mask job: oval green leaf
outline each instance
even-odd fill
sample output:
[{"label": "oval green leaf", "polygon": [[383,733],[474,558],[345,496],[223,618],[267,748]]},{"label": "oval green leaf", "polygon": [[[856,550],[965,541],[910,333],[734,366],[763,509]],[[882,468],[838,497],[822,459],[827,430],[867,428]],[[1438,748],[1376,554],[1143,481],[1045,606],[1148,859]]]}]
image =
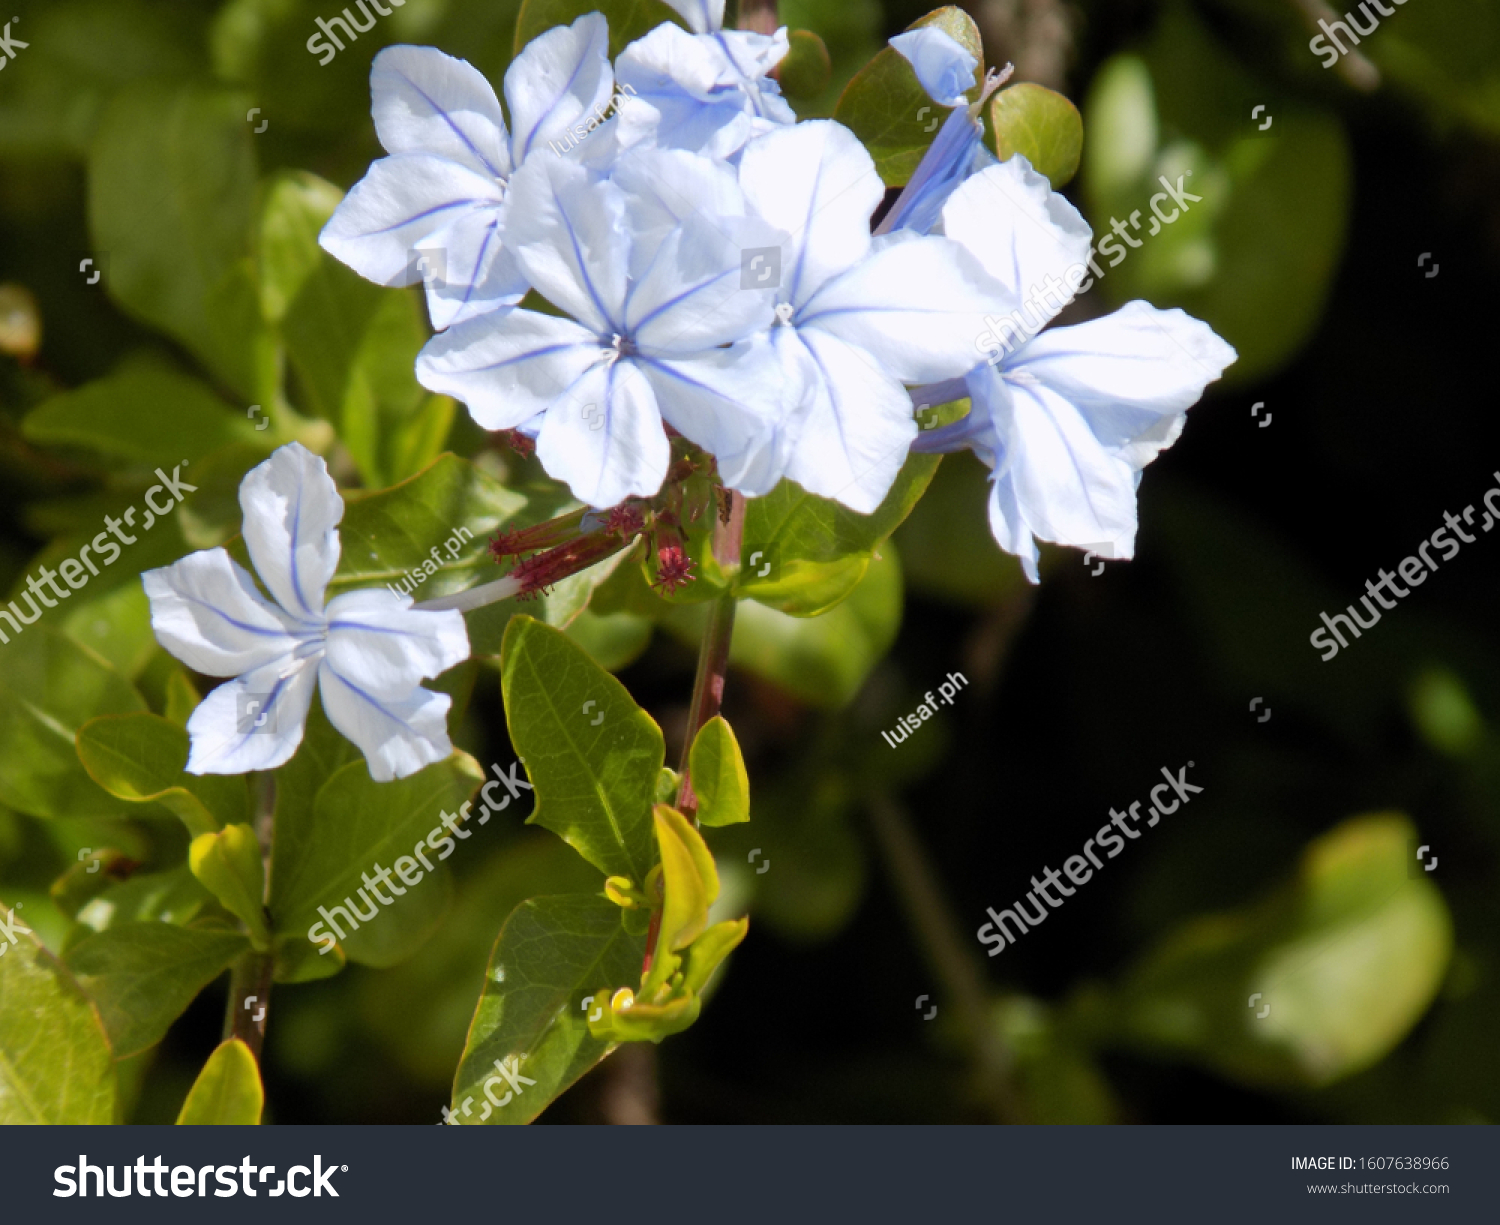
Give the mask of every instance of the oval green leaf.
[{"label": "oval green leaf", "polygon": [[206,1062],[190,1091],[176,1121],[178,1125],[259,1125],[264,1103],[264,1092],[257,1063],[248,1046],[241,1039],[231,1038],[217,1047]]}]

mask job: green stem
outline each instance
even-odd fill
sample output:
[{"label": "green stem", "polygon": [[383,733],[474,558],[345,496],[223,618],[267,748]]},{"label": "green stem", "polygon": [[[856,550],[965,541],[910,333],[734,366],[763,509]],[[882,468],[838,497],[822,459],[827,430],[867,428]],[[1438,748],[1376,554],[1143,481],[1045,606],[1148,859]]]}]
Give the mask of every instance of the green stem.
[{"label": "green stem", "polygon": [[968,952],[955,917],[942,894],[936,874],[901,808],[882,794],[871,795],[866,807],[875,835],[897,893],[917,935],[925,955],[965,1031],[982,1090],[998,1122],[1020,1122],[1023,1116],[1011,1082],[1013,1059],[994,1020],[988,1002],[984,974],[974,957]]},{"label": "green stem", "polygon": [[242,955],[235,963],[232,969],[230,989],[222,1038],[226,1041],[232,1037],[244,1041],[259,1062],[264,1039],[274,964],[274,954],[256,952],[252,950]]}]

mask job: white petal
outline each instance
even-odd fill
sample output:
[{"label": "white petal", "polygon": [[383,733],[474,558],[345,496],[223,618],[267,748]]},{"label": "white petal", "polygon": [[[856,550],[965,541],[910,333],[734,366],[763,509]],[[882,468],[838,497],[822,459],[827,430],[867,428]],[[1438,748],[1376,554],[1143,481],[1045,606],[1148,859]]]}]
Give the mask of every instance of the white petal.
[{"label": "white petal", "polygon": [[934,26],[926,26],[891,38],[888,44],[910,63],[921,85],[934,100],[946,107],[954,107],[966,102],[965,93],[976,84],[975,72],[979,62],[965,47],[945,31]]},{"label": "white petal", "polygon": [[734,170],[721,161],[685,150],[642,146],[624,152],[612,172],[611,177],[627,196],[627,221],[632,235],[631,276],[641,276],[667,235],[685,220],[698,214],[714,218],[744,217],[748,206]]},{"label": "white petal", "polygon": [[537,456],[550,476],[566,483],[576,499],[596,507],[614,506],[628,496],[652,496],[659,490],[670,462],[670,447],[650,383],[629,359],[596,366],[585,375],[547,412],[537,439]]},{"label": "white petal", "polygon": [[1134,472],[1128,463],[1101,444],[1075,406],[1051,388],[1026,375],[1007,377],[989,367],[973,373],[969,386],[975,397],[975,410],[990,413],[1001,448],[997,457],[996,480],[1010,482],[1016,507],[1028,530],[1042,540],[1093,550],[1103,556],[1127,559],[1133,555],[1136,515]]},{"label": "white petal", "polygon": [[708,219],[694,214],[669,234],[633,286],[626,304],[625,328],[642,352],[653,356],[684,357],[740,340],[769,327],[774,317],[774,288],[742,287],[742,252],[770,246],[766,241],[778,236],[757,220],[737,218]]},{"label": "white petal", "polygon": [[341,554],[337,528],[345,507],[323,459],[294,441],[281,447],[244,477],[238,494],[243,514],[242,535],[257,573],[276,601],[293,616],[322,623],[325,587],[335,571]]},{"label": "white petal", "polygon": [[545,410],[589,368],[608,354],[596,336],[572,321],[517,309],[494,312],[464,321],[433,337],[423,349],[416,363],[417,381],[430,390],[464,401],[476,422],[488,430],[512,429]]},{"label": "white petal", "polygon": [[276,768],[291,759],[301,742],[317,676],[317,656],[295,661],[288,657],[264,665],[214,689],[189,717],[190,755],[185,769],[192,774],[236,774]]},{"label": "white petal", "polygon": [[613,88],[613,77],[608,58],[608,32],[605,18],[597,12],[577,18],[570,27],[554,27],[531,41],[513,61],[506,74],[504,87],[514,129],[513,146],[516,164],[552,140],[563,142],[570,128],[590,113],[601,113],[608,107]]},{"label": "white petal", "polygon": [[988,507],[989,523],[993,536],[1002,549],[1018,558],[1028,580],[1034,584],[1039,582],[1039,548],[1017,500],[1014,482],[1008,476],[993,478]]},{"label": "white petal", "polygon": [[795,319],[800,330],[812,328],[832,333],[870,353],[895,380],[925,383],[964,375],[981,360],[975,341],[985,329],[985,313],[997,305],[996,289],[967,253],[950,239],[901,231],[882,239],[870,256],[854,268],[824,285],[801,309]]},{"label": "white petal", "polygon": [[806,367],[798,376],[807,386],[794,423],[787,474],[811,493],[838,501],[860,513],[873,513],[890,489],[917,433],[909,394],[868,353],[822,330],[777,328],[776,340],[786,362]]},{"label": "white petal", "polygon": [[431,47],[400,45],[386,48],[375,56],[371,69],[372,113],[381,144],[391,154],[414,153],[427,154],[453,161],[493,181],[503,181],[512,169],[507,132],[498,99],[490,83],[470,64]]},{"label": "white petal", "polygon": [[664,0],[668,5],[686,20],[693,31],[700,34],[713,32],[723,29],[724,0]]},{"label": "white petal", "polygon": [[533,286],[550,302],[596,333],[623,332],[619,322],[625,295],[630,246],[629,230],[625,222],[626,199],[622,190],[611,182],[595,180],[588,170],[566,159],[551,156],[531,158],[513,177],[507,212],[505,240]]},{"label": "white petal", "polygon": [[687,360],[637,358],[636,363],[651,382],[663,418],[679,432],[715,456],[723,483],[749,497],[768,493],[785,474],[785,438],[780,429],[790,415],[785,407],[796,402],[785,395],[780,358],[765,336],[727,348],[710,350]]},{"label": "white petal", "polygon": [[267,601],[256,588],[251,575],[235,563],[222,547],[190,554],[170,566],[142,573],[142,581],[150,602],[153,631],[161,645],[190,668],[206,675],[224,677],[241,674],[289,655],[299,645],[298,622]]},{"label": "white petal", "polygon": [[1006,367],[1024,371],[1065,397],[1077,408],[1101,442],[1139,471],[1179,435],[1188,408],[1200,399],[1207,384],[1217,379],[1238,358],[1235,350],[1215,334],[1209,326],[1177,309],[1163,311],[1137,300],[1106,317],[1075,326],[1050,329],[1017,353]]},{"label": "white petal", "polygon": [[[1019,155],[970,177],[950,196],[942,211],[942,232],[964,246],[993,278],[1023,302],[1033,302],[1046,311],[1047,319],[1055,316],[1074,295],[1067,283],[1070,268],[1085,268],[1091,256],[1092,231],[1079,212],[1062,196],[1052,190],[1047,179],[1033,170],[1024,156]],[[1072,286],[1079,284],[1086,273],[1073,273]]]},{"label": "white petal", "polygon": [[431,253],[424,278],[428,309],[434,328],[441,330],[463,320],[519,302],[529,286],[513,255],[503,246],[503,210],[467,210],[454,224],[417,243],[415,250]]},{"label": "white petal", "polygon": [[740,165],[740,182],[749,203],[763,219],[792,236],[781,252],[781,298],[799,307],[828,280],[858,263],[871,250],[869,220],[884,195],[884,185],[864,147],[848,129],[832,121],[810,121],[760,137],[745,149]]},{"label": "white petal", "polygon": [[326,658],[341,675],[356,678],[361,687],[373,693],[402,697],[423,679],[435,677],[469,657],[470,648],[463,617],[458,611],[412,610],[410,597],[382,588],[348,592],[329,601]]},{"label": "white petal", "polygon": [[405,286],[423,279],[413,251],[424,239],[451,226],[471,212],[492,219],[500,205],[500,192],[492,181],[457,163],[433,156],[412,154],[394,156],[376,161],[339,205],[319,235],[319,244],[334,257],[371,281],[388,286]]},{"label": "white petal", "polygon": [[370,691],[358,680],[344,677],[325,659],[318,668],[323,707],[331,724],[363,752],[371,777],[378,783],[406,777],[433,763],[447,758],[453,752],[445,721],[452,702],[450,696],[416,687],[400,697],[381,696]]}]

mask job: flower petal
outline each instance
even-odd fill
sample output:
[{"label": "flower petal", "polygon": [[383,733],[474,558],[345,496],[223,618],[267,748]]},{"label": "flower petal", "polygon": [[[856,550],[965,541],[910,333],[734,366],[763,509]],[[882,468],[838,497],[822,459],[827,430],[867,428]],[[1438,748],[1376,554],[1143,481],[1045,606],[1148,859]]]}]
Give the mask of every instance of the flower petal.
[{"label": "flower petal", "polygon": [[529,286],[513,255],[502,244],[502,210],[476,209],[463,212],[453,224],[418,242],[413,250],[434,252],[431,275],[424,278],[427,303],[434,329],[442,330],[458,322],[519,302]]},{"label": "flower petal", "polygon": [[696,33],[703,34],[723,29],[724,0],[664,0],[670,7],[686,20],[690,28]]},{"label": "flower petal", "polygon": [[147,571],[140,576],[150,603],[153,632],[163,647],[190,668],[205,675],[227,677],[244,673],[290,655],[299,646],[298,623],[263,597],[248,572],[234,562],[223,548],[192,553],[168,567]]},{"label": "flower petal", "polygon": [[214,689],[191,714],[187,726],[191,746],[186,771],[193,774],[238,774],[276,768],[292,758],[302,739],[317,675],[317,657],[294,661],[289,657],[272,661]]},{"label": "flower petal", "polygon": [[426,238],[449,227],[471,212],[488,220],[496,216],[502,198],[492,181],[455,162],[427,155],[405,154],[378,160],[344,198],[319,234],[319,243],[331,255],[374,283],[393,287],[413,284],[422,279],[413,251]]},{"label": "flower petal", "polygon": [[612,507],[628,496],[653,496],[660,488],[670,463],[670,447],[650,383],[629,359],[600,364],[589,370],[546,414],[537,439],[537,456],[550,476],[566,483],[576,498],[594,507]]},{"label": "flower petal", "polygon": [[629,229],[625,222],[626,197],[621,189],[609,181],[596,181],[587,169],[568,160],[552,156],[531,158],[512,178],[505,239],[532,285],[548,300],[594,332],[604,335],[624,331],[619,322],[625,297],[630,246]]},{"label": "flower petal", "polygon": [[462,614],[456,611],[413,610],[411,598],[380,587],[341,594],[329,602],[326,658],[341,675],[356,677],[363,688],[375,694],[403,697],[423,679],[435,677],[469,657],[470,646]]},{"label": "flower petal", "polygon": [[1049,329],[1006,362],[1007,368],[1024,371],[1071,402],[1101,442],[1139,471],[1180,434],[1187,409],[1201,398],[1207,384],[1217,379],[1238,358],[1235,350],[1214,333],[1209,326],[1177,309],[1163,311],[1137,300],[1106,317],[1075,326]]},{"label": "flower petal", "polygon": [[613,90],[613,74],[608,58],[608,34],[606,20],[600,13],[590,13],[576,19],[571,26],[552,28],[527,44],[506,72],[504,89],[514,127],[513,152],[518,166],[531,152],[555,140],[565,144],[568,132],[582,117],[606,110]]},{"label": "flower petal", "polygon": [[478,424],[490,430],[513,429],[545,410],[590,368],[609,353],[595,335],[571,321],[516,308],[467,319],[432,338],[422,350],[415,367],[420,385],[463,401]]},{"label": "flower petal", "polygon": [[765,221],[792,236],[782,249],[780,298],[800,308],[824,283],[860,262],[870,251],[869,221],[886,191],[869,154],[850,130],[830,120],[813,120],[760,137],[745,149],[740,165],[740,183],[750,204]]},{"label": "flower petal", "polygon": [[910,63],[923,89],[937,102],[946,107],[955,107],[966,102],[965,93],[975,86],[978,61],[966,48],[944,30],[934,26],[925,26],[891,38],[888,44]]},{"label": "flower petal", "polygon": [[637,358],[635,363],[651,382],[662,417],[676,430],[714,455],[724,484],[750,497],[767,494],[785,474],[785,439],[782,428],[791,415],[783,407],[796,401],[784,396],[780,357],[765,336],[727,348],[710,350],[685,360]]},{"label": "flower petal", "polygon": [[1081,272],[1066,285],[1070,268],[1084,268],[1091,257],[1092,231],[1080,213],[1018,154],[967,179],[951,196],[942,210],[942,232],[965,247],[991,277],[1022,302],[1035,302],[1049,320],[1074,296],[1074,290],[1084,277]]},{"label": "flower petal", "polygon": [[431,47],[399,45],[385,48],[375,56],[371,71],[372,110],[377,133],[383,147],[391,154],[423,153],[454,162],[494,182],[505,180],[512,168],[508,137],[499,101],[490,83],[470,64]]},{"label": "flower petal", "polygon": [[363,752],[371,777],[379,783],[410,776],[429,764],[446,759],[453,752],[446,721],[452,701],[449,695],[415,687],[399,697],[377,695],[360,682],[342,675],[325,659],[317,669],[323,706],[331,724]]},{"label": "flower petal", "polygon": [[345,507],[323,459],[295,442],[284,445],[244,477],[238,497],[243,511],[242,535],[257,573],[276,601],[295,617],[322,624],[325,587],[338,566],[341,545],[337,529]]},{"label": "flower petal", "polygon": [[858,265],[826,284],[797,312],[798,330],[815,329],[835,334],[870,354],[894,379],[909,382],[932,382],[965,374],[980,361],[975,339],[985,330],[985,311],[996,307],[999,291],[961,246],[949,239],[902,231],[879,240],[873,253]]},{"label": "flower petal", "polygon": [[612,180],[627,194],[627,221],[632,235],[631,274],[633,278],[643,274],[668,234],[688,218],[701,214],[718,219],[744,217],[748,206],[734,169],[721,161],[685,150],[640,146],[623,153],[611,173]]},{"label": "flower petal", "polygon": [[838,501],[861,514],[873,513],[894,482],[917,432],[908,393],[870,354],[821,329],[776,328],[775,339],[787,366],[802,368],[793,378],[806,386],[794,422],[786,475],[817,495]]}]

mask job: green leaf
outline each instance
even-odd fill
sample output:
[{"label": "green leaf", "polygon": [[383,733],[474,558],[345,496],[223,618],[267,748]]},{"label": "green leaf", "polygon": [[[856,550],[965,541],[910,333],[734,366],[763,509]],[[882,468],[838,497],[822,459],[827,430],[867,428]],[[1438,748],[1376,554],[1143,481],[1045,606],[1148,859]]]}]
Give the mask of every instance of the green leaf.
[{"label": "green leaf", "polygon": [[210,1056],[193,1085],[176,1120],[178,1125],[259,1125],[265,1101],[258,1065],[248,1046],[240,1039],[232,1038],[220,1044]]},{"label": "green leaf", "polygon": [[742,550],[743,565],[734,583],[735,594],[797,617],[819,616],[845,599],[861,580],[877,547],[909,516],[937,470],[940,456],[916,455],[908,458],[885,500],[872,515],[860,515],[835,502],[808,494],[793,482],[783,481],[768,495],[748,500]]},{"label": "green leaf", "polygon": [[656,860],[652,840],[652,802],[665,751],[661,729],[633,700],[626,689],[561,632],[525,616],[515,616],[506,632],[502,654],[502,690],[511,739],[535,788],[536,804],[529,821],[553,831],[606,875],[623,875],[642,882]]},{"label": "green leaf", "polygon": [[100,716],[84,724],[76,734],[77,755],[90,777],[112,796],[131,803],[158,801],[180,817],[192,836],[213,832],[223,825],[249,820],[250,798],[244,776],[192,775],[185,772],[189,751],[189,737],[184,728],[163,717],[148,713]]},{"label": "green leaf", "polygon": [[0,801],[16,810],[40,817],[116,815],[125,807],[97,785],[85,771],[74,748],[74,738],[80,726],[95,715],[144,711],[146,705],[136,690],[111,666],[87,649],[45,626],[35,626],[0,650]]},{"label": "green leaf", "polygon": [[[875,161],[876,167],[887,186],[905,186],[950,111],[929,98],[908,61],[887,45],[851,80],[837,104],[833,117],[856,133]],[[981,38],[973,19],[959,8],[950,6],[933,11],[907,28],[939,27],[960,42],[977,59],[976,86],[969,94],[975,97],[985,70]]]},{"label": "green leaf", "polygon": [[[114,1122],[117,1083],[114,1060],[99,1014],[68,971],[29,934],[16,927],[17,943],[5,942],[6,953],[0,956],[0,1124],[106,1124]],[[14,912],[0,904],[8,922]]]},{"label": "green leaf", "polygon": [[798,30],[790,31],[788,53],[779,66],[778,78],[785,94],[791,99],[814,99],[827,88],[831,76],[832,64],[828,49],[821,38],[811,30]]},{"label": "green leaf", "polygon": [[[609,1051],[609,1044],[589,1033],[584,997],[600,996],[590,1009],[601,1008],[615,985],[638,980],[645,949],[645,935],[633,935],[622,926],[621,910],[602,896],[557,896],[535,898],[520,905],[508,918],[495,945],[463,1055],[455,1077],[452,1107],[460,1123],[528,1123]],[[504,1101],[509,1089],[496,1064],[517,1059],[519,1073],[536,1082]],[[486,1085],[493,1097],[486,1101]]]},{"label": "green leaf", "polygon": [[1024,155],[1036,171],[1046,176],[1055,191],[1065,185],[1077,171],[1083,150],[1084,133],[1082,117],[1069,98],[1037,84],[1021,83],[1002,90],[991,99],[989,112],[998,156],[1002,162],[1017,154]]},{"label": "green leaf", "polygon": [[639,658],[649,644],[654,628],[651,619],[626,612],[600,614],[584,607],[565,628],[567,635],[584,648],[599,666],[610,672],[618,672]]},{"label": "green leaf", "polygon": [[1009,597],[1022,597],[1030,588],[1017,560],[1000,549],[989,530],[987,516],[989,492],[988,470],[972,454],[950,456],[938,470],[923,497],[896,534],[906,586],[911,591],[969,607],[990,609]]},{"label": "green leaf", "polygon": [[[367,914],[376,906],[375,917],[339,924],[347,939],[339,940],[350,960],[385,966],[409,955],[427,939],[441,914],[434,904],[447,905],[446,885],[426,878],[447,873],[439,861],[455,853],[438,849],[448,834],[441,817],[468,817],[468,802],[484,778],[473,758],[457,753],[407,778],[379,784],[372,780],[362,757],[345,765],[325,781],[310,809],[304,804],[289,805],[285,813],[278,804],[273,844],[270,909],[275,933],[291,939],[323,940],[308,933],[323,923],[319,908],[348,907],[350,898]],[[430,872],[414,853],[419,844],[432,852]],[[374,877],[379,893],[365,884],[364,875]],[[460,844],[471,835],[465,831],[449,839]],[[414,882],[390,874],[403,868]],[[364,932],[365,924],[385,929],[376,934]]]},{"label": "green leaf", "polygon": [[1241,912],[1198,918],[1169,938],[1128,977],[1116,1005],[1125,1038],[1136,1045],[1184,1054],[1251,1085],[1324,1085],[1379,1062],[1420,1019],[1442,984],[1452,949],[1451,921],[1441,895],[1428,879],[1410,873],[1417,835],[1407,819],[1397,814],[1380,814],[1348,820],[1311,844],[1290,887]]},{"label": "green leaf", "polygon": [[199,993],[249,947],[243,934],[225,930],[185,928],[162,922],[115,923],[107,930],[84,938],[66,956],[67,965],[99,1009],[116,1058],[126,1058],[154,1046]]},{"label": "green leaf", "polygon": [[247,250],[255,177],[255,161],[242,99],[198,86],[172,86],[159,82],[137,82],[119,91],[106,108],[93,143],[88,173],[90,230],[98,254],[109,258],[104,283],[111,296],[139,319],[176,337],[208,363],[223,366],[208,309],[216,287]]},{"label": "green leaf", "polygon": [[701,994],[713,973],[732,950],[740,944],[748,933],[749,918],[729,920],[710,926],[688,949],[682,987],[688,994]]},{"label": "green leaf", "polygon": [[166,872],[137,874],[122,882],[110,882],[101,893],[84,904],[76,914],[77,922],[62,945],[65,956],[79,942],[93,933],[130,923],[167,924],[183,927],[192,922],[207,910],[218,913],[211,896],[184,863]]},{"label": "green leaf", "polygon": [[606,17],[609,31],[609,55],[613,59],[629,44],[664,22],[684,25],[677,13],[659,0],[524,0],[515,27],[514,53],[518,55],[536,37],[557,26],[570,25],[579,17],[591,12],[600,12]]},{"label": "green leaf", "polygon": [[269,948],[270,938],[264,910],[264,866],[260,846],[253,829],[247,824],[232,824],[219,831],[204,833],[195,838],[189,848],[189,865],[194,875],[228,911],[240,919],[250,931],[253,945],[263,951]]},{"label": "green leaf", "polygon": [[703,726],[693,743],[690,758],[690,771],[693,789],[698,799],[698,820],[703,826],[718,827],[748,821],[750,817],[748,774],[734,733],[723,716],[716,716]]},{"label": "green leaf", "polygon": [[708,910],[718,895],[719,881],[713,859],[697,830],[676,810],[666,805],[657,805],[653,813],[656,836],[661,856],[664,901],[658,949],[675,952],[691,944],[707,927]]},{"label": "green leaf", "polygon": [[161,465],[170,476],[175,466],[200,458],[218,447],[237,442],[255,445],[261,439],[242,410],[232,410],[203,382],[145,361],[126,364],[115,373],[44,401],[24,421],[22,431],[26,438],[41,444],[86,447],[114,460],[149,467]]}]

